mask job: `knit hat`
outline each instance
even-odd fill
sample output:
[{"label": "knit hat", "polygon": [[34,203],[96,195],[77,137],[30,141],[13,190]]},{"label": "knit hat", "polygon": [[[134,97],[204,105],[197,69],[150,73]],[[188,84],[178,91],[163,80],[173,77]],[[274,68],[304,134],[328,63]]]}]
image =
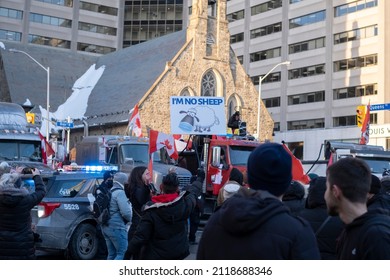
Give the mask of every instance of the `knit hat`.
[{"label": "knit hat", "polygon": [[384,176],[383,178],[382,176],[381,183],[381,187],[384,192],[389,192],[390,190],[390,176]]},{"label": "knit hat", "polygon": [[233,183],[229,183],[225,185],[223,189],[223,196],[224,200],[225,200],[231,197],[236,193],[237,193],[240,188],[241,187],[237,184]]},{"label": "knit hat", "polygon": [[290,155],[281,144],[273,143],[265,143],[256,148],[250,155],[248,159],[247,169],[248,175],[248,182],[251,188],[257,190],[265,190],[276,196],[282,195],[288,188],[292,179],[292,159]]},{"label": "knit hat", "polygon": [[109,178],[113,178],[114,176],[114,172],[112,171],[105,171],[103,177],[104,181],[105,181]]},{"label": "knit hat", "polygon": [[127,182],[128,178],[128,177],[125,173],[121,172],[117,172],[119,173],[115,173],[113,179],[114,181],[118,182],[123,185]]},{"label": "knit hat", "polygon": [[376,194],[380,192],[381,187],[381,183],[380,179],[376,176],[372,174],[371,177],[372,177],[371,179],[371,183],[369,193],[372,194]]},{"label": "knit hat", "polygon": [[232,168],[229,178],[229,180],[235,181],[236,182],[241,185],[243,185],[243,175],[240,170],[239,170],[236,168]]}]

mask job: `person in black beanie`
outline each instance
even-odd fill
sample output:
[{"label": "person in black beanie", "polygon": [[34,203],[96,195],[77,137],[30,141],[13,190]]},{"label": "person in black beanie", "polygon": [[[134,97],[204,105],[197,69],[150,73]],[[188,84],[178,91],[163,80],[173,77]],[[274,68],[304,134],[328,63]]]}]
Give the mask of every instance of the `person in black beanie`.
[{"label": "person in black beanie", "polygon": [[292,161],[291,157],[282,145],[274,143],[265,143],[256,148],[249,156],[247,164],[247,173],[250,189],[243,188],[235,195],[224,202],[219,210],[212,215],[205,227],[197,250],[197,259],[238,259],[255,260],[312,259],[321,259],[314,234],[309,224],[305,221],[292,215],[289,210],[282,202],[283,195],[289,186],[292,179]]},{"label": "person in black beanie", "polygon": [[376,176],[372,174],[371,175],[371,182],[370,189],[368,195],[367,206],[368,210],[372,210],[380,208],[383,209],[390,210],[390,196],[381,190],[381,180]]}]

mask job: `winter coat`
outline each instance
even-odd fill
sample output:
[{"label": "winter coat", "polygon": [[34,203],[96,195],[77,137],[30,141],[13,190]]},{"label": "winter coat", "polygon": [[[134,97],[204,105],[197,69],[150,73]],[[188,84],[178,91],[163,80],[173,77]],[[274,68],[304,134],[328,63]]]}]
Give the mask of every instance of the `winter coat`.
[{"label": "winter coat", "polygon": [[37,175],[33,177],[35,184],[35,192],[29,193],[25,188],[4,188],[0,187],[0,259],[7,260],[35,259],[35,248],[34,235],[31,226],[31,216],[30,212],[33,207],[40,203],[46,193],[46,189],[41,177]]},{"label": "winter coat", "polygon": [[111,199],[109,208],[110,212],[110,218],[107,225],[103,225],[103,227],[107,226],[114,229],[122,229],[127,230],[126,224],[132,220],[132,208],[130,203],[124,191],[124,187],[118,182],[114,181],[113,187],[111,189]]},{"label": "winter coat", "polygon": [[[132,253],[140,253],[139,259],[152,260],[178,260],[183,259],[189,255],[189,251],[188,232],[187,228],[188,224],[188,219],[196,204],[196,198],[200,195],[202,183],[196,181],[189,187],[188,191],[181,192],[179,195],[172,196],[172,194],[162,195],[155,199],[162,202],[150,202],[145,206],[143,215],[138,226],[134,236],[129,243],[129,247],[128,251]],[[170,197],[174,198],[171,201]]]},{"label": "winter coat", "polygon": [[151,191],[148,185],[143,185],[141,186],[137,186],[132,194],[129,198],[132,205],[132,209],[133,213],[131,226],[129,232],[129,239],[133,236],[136,230],[142,215],[143,215],[142,209],[145,204],[151,200]]},{"label": "winter coat", "polygon": [[385,209],[390,211],[390,195],[386,193],[378,192],[380,193],[375,194],[372,198],[367,201],[367,206],[368,210],[372,210],[380,208]]},{"label": "winter coat", "polygon": [[287,207],[279,200],[272,196],[267,196],[259,191],[255,191],[243,188],[236,194],[223,203],[220,209],[213,214],[209,219],[203,232],[199,245],[197,255],[197,259],[207,259],[214,260],[227,259],[260,260],[313,259],[319,259],[320,255],[317,246],[314,234],[309,224],[305,221],[292,215]]},{"label": "winter coat", "polygon": [[303,185],[296,181],[292,181],[289,187],[284,194],[282,200],[285,205],[289,208],[292,213],[292,214],[297,215],[305,206],[305,200],[304,198],[305,194],[305,190]]},{"label": "winter coat", "polygon": [[[306,201],[306,206],[298,214],[298,216],[308,221],[316,236],[319,250],[321,255],[321,259],[327,260],[336,259],[336,249],[337,239],[340,235],[344,227],[343,223],[338,216],[331,217],[328,219],[328,215],[326,203],[324,196],[326,189],[326,178],[317,178],[314,187],[311,183]],[[325,220],[327,220],[323,227],[318,231]]]},{"label": "winter coat", "polygon": [[377,209],[375,210],[371,210],[353,220],[350,224],[346,225],[345,229],[341,235],[337,247],[337,253],[338,259],[355,260],[390,260],[390,219],[388,211],[381,209]]}]

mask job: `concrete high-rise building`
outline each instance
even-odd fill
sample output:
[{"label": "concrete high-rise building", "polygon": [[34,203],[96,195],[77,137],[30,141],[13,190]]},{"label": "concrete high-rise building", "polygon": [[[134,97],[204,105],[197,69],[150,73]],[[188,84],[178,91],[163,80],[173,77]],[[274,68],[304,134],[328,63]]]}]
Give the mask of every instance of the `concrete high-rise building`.
[{"label": "concrete high-rise building", "polygon": [[15,41],[25,44],[38,44],[67,49],[74,51],[83,51],[101,54],[105,54],[126,47],[133,45],[183,29],[183,22],[188,22],[188,6],[187,1],[179,0],[158,0],[138,1],[112,0],[108,1],[100,0],[1,0],[0,5],[0,40]]},{"label": "concrete high-rise building", "polygon": [[[227,11],[232,47],[249,75],[258,87],[262,98],[275,123],[275,142],[285,141],[296,151],[298,156],[304,159],[316,159],[319,154],[321,146],[326,140],[337,140],[357,143],[362,133],[357,125],[356,109],[358,105],[366,105],[387,104],[390,100],[389,69],[389,55],[390,39],[387,19],[390,15],[390,1],[380,0],[336,0],[332,1],[314,0],[233,0],[228,1]],[[371,110],[370,140],[368,144],[381,145],[386,149],[390,149],[390,114],[385,110]],[[277,64],[286,61],[292,62],[289,66]],[[381,106],[371,106],[377,109]]]},{"label": "concrete high-rise building", "polygon": [[124,1],[120,0],[112,0],[108,1],[100,0],[90,0],[86,1],[76,0],[2,0],[0,3],[0,41],[16,41],[25,44],[36,44],[67,49],[74,51],[84,51],[94,53],[103,54],[111,52],[122,48],[123,28],[123,21]]},{"label": "concrete high-rise building", "polygon": [[123,47],[127,47],[133,45],[183,29],[183,22],[187,22],[188,18],[187,7],[187,1],[179,0],[135,1],[131,0],[129,1],[125,1]]}]

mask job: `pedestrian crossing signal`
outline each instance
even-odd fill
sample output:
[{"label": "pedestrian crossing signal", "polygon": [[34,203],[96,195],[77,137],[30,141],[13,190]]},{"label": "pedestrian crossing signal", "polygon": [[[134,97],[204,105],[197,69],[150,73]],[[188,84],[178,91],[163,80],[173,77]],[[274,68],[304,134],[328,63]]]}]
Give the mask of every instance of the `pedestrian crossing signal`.
[{"label": "pedestrian crossing signal", "polygon": [[35,114],[33,113],[26,113],[27,122],[33,124],[35,124]]},{"label": "pedestrian crossing signal", "polygon": [[359,105],[361,106],[357,106],[357,111],[356,109],[357,116],[356,114],[357,118],[357,126],[361,128],[363,124],[366,112],[366,106],[364,105]]}]

